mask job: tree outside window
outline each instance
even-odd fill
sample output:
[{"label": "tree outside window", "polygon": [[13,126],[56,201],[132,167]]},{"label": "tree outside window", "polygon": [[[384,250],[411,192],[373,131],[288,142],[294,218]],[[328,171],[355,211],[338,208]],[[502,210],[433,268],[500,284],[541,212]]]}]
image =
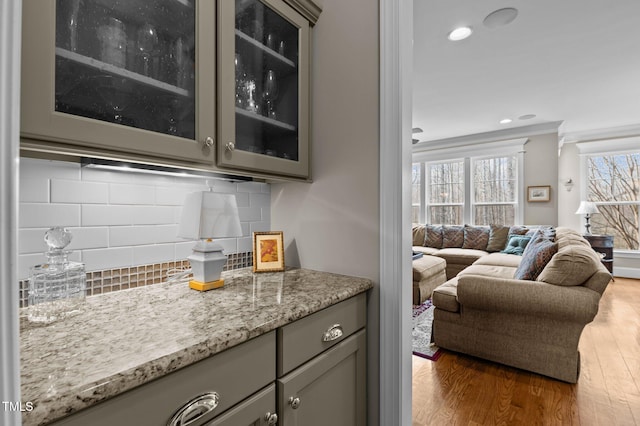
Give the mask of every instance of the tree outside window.
[{"label": "tree outside window", "polygon": [[428,189],[427,214],[427,222],[435,224],[461,224],[463,220],[465,176],[464,169],[464,160],[436,163],[429,163],[427,166]]},{"label": "tree outside window", "polygon": [[473,160],[473,210],[474,224],[479,225],[502,224],[512,226],[515,222],[515,215],[517,200],[517,159],[515,155],[509,156]]},{"label": "tree outside window", "polygon": [[589,156],[587,161],[588,171],[588,198],[597,204],[600,214],[594,214],[591,218],[591,229],[594,234],[614,235],[614,248],[624,250],[640,250],[639,236],[640,232],[640,220],[639,216],[640,198],[640,152],[619,154]]}]

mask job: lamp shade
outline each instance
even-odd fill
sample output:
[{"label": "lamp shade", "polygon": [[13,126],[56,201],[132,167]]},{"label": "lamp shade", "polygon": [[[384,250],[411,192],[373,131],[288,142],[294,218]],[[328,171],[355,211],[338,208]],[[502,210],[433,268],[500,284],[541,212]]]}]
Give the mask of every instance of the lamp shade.
[{"label": "lamp shade", "polygon": [[592,202],[584,201],[582,201],[578,209],[575,213],[576,214],[590,214],[599,213],[599,211],[596,204]]},{"label": "lamp shade", "polygon": [[211,192],[201,191],[188,194],[185,199],[183,206],[178,232],[178,236],[189,239],[202,239],[236,237],[242,236],[242,232],[238,213],[238,209],[235,195],[229,194],[220,194]]}]

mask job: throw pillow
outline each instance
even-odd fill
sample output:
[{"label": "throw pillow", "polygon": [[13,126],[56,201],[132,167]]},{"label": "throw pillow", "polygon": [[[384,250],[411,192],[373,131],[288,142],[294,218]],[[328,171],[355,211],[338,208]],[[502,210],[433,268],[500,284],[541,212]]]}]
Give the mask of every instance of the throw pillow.
[{"label": "throw pillow", "polygon": [[524,226],[515,225],[510,227],[508,234],[513,235],[525,235],[529,230],[528,228]]},{"label": "throw pillow", "polygon": [[442,248],[461,248],[463,244],[464,240],[464,230],[463,226],[454,225],[450,226],[443,226],[443,241]]},{"label": "throw pillow", "polygon": [[500,252],[502,253],[509,254],[513,254],[517,255],[522,256],[524,250],[531,239],[532,238],[527,236],[521,235],[510,235],[505,249]]},{"label": "throw pillow", "polygon": [[464,239],[462,247],[463,249],[467,249],[486,250],[489,239],[489,228],[476,226],[470,226],[465,224],[463,229],[464,231]]},{"label": "throw pillow", "polygon": [[491,252],[496,252],[500,251],[504,249],[506,245],[509,233],[509,226],[495,225],[490,225],[489,242],[488,240],[486,251]]},{"label": "throw pillow", "polygon": [[438,249],[442,248],[443,242],[443,227],[439,225],[425,225],[425,233],[424,246]]},{"label": "throw pillow", "polygon": [[415,246],[423,246],[425,241],[425,225],[415,224],[414,223],[412,230],[412,240],[413,238],[412,245]]},{"label": "throw pillow", "polygon": [[525,280],[534,280],[538,277],[554,255],[558,250],[558,245],[547,237],[544,230],[538,230],[527,245],[522,255],[522,259],[514,275],[514,279]]},{"label": "throw pillow", "polygon": [[537,281],[542,281],[546,283],[563,286],[575,286],[584,284],[591,276],[597,272],[601,263],[593,249],[579,244],[573,244],[559,247],[558,251],[537,278]]}]

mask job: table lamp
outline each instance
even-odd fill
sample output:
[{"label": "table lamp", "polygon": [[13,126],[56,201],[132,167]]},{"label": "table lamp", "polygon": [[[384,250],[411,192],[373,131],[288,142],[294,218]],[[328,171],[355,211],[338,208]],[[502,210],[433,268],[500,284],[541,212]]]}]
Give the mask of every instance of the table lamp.
[{"label": "table lamp", "polygon": [[188,257],[192,268],[193,278],[189,284],[190,288],[201,291],[205,291],[223,286],[225,281],[219,277],[228,258],[222,252],[222,247],[213,241],[213,238],[225,238],[242,236],[237,204],[235,195],[214,193],[210,190],[191,193],[186,196],[183,207],[178,232],[178,236],[189,239],[199,239],[193,249],[193,254]]},{"label": "table lamp", "polygon": [[578,209],[574,214],[584,214],[586,223],[585,224],[585,235],[591,235],[590,229],[590,225],[589,221],[592,214],[599,213],[599,211],[596,204],[592,202],[585,201],[581,201],[580,205]]}]

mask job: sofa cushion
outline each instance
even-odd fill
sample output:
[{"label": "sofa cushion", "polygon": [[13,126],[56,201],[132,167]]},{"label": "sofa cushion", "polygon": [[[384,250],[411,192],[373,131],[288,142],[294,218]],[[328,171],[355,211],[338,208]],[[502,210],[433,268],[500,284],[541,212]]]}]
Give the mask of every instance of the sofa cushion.
[{"label": "sofa cushion", "polygon": [[444,259],[434,256],[424,256],[421,258],[417,259],[412,262],[413,276],[413,281],[419,281],[430,278],[440,273],[444,272],[446,266],[446,262]]},{"label": "sofa cushion", "polygon": [[446,259],[447,264],[459,264],[470,265],[480,258],[489,254],[485,251],[481,250],[466,249],[458,248],[448,248],[440,250],[433,255]]},{"label": "sofa cushion", "polygon": [[526,226],[515,225],[510,227],[508,235],[524,235],[530,230]]},{"label": "sofa cushion", "polygon": [[454,278],[435,288],[432,295],[432,300],[433,304],[436,308],[451,312],[459,312],[460,306],[457,300],[457,292],[458,278],[454,276]]},{"label": "sofa cushion", "polygon": [[508,240],[507,245],[504,250],[501,251],[501,253],[509,254],[513,254],[521,256],[523,254],[524,250],[531,239],[532,238],[528,236],[522,235],[513,234],[515,235],[510,235]]},{"label": "sofa cushion", "polygon": [[474,264],[466,268],[458,274],[458,277],[466,275],[478,275],[482,276],[510,279],[514,276],[516,269],[515,267],[496,265],[487,265],[474,263]]},{"label": "sofa cushion", "polygon": [[592,248],[577,244],[572,244],[558,248],[558,251],[552,258],[537,278],[538,281],[542,281],[547,283],[562,286],[574,286],[581,285],[587,281],[598,269],[600,265],[600,261]]},{"label": "sofa cushion", "polygon": [[521,280],[535,280],[540,274],[553,256],[558,250],[558,245],[548,237],[548,232],[540,228],[534,235],[524,250],[520,264],[516,270],[513,278]]},{"label": "sofa cushion", "polygon": [[473,265],[488,265],[505,266],[513,268],[517,268],[522,260],[522,256],[517,256],[517,255],[501,253],[497,252],[498,253],[491,253],[478,259]]},{"label": "sofa cushion", "polygon": [[429,247],[419,246],[413,246],[412,248],[414,252],[417,252],[422,253],[426,255],[432,255],[438,252],[440,250],[438,249]]},{"label": "sofa cushion", "polygon": [[443,241],[442,248],[461,248],[463,244],[464,240],[464,227],[456,225],[443,226]]},{"label": "sofa cushion", "polygon": [[412,245],[415,246],[423,246],[425,242],[425,225],[415,224],[413,224],[412,231],[412,240],[413,238]]},{"label": "sofa cushion", "polygon": [[470,226],[465,224],[463,229],[464,233],[464,239],[462,247],[464,249],[486,250],[489,239],[489,228],[476,226]]},{"label": "sofa cushion", "polygon": [[503,250],[506,246],[507,241],[510,227],[509,226],[495,225],[490,225],[490,230],[489,239],[486,250],[488,252],[498,252]]},{"label": "sofa cushion", "polygon": [[425,233],[424,246],[438,249],[442,248],[443,240],[443,227],[440,225],[425,225]]}]

